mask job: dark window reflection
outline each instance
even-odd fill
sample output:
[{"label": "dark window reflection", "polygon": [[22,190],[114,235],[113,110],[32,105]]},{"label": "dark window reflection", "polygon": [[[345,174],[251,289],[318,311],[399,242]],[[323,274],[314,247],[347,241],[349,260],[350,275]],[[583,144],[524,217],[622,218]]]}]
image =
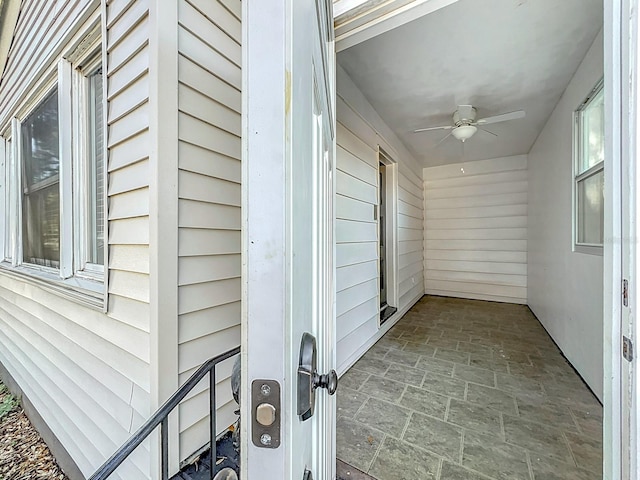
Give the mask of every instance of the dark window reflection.
[{"label": "dark window reflection", "polygon": [[56,88],[22,123],[22,139],[23,199],[22,212],[23,234],[23,262],[55,268],[59,268],[60,250],[59,150],[58,94]]}]

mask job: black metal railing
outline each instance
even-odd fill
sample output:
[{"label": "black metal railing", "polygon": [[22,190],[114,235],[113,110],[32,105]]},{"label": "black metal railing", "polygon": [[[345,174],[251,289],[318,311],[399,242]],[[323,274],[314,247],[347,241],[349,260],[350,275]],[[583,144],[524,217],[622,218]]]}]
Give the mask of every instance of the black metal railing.
[{"label": "black metal railing", "polygon": [[211,446],[210,450],[211,480],[215,476],[217,452],[216,443],[216,395],[215,391],[216,379],[215,366],[223,361],[236,355],[240,352],[240,346],[229,351],[210,359],[201,366],[191,376],[115,453],[91,476],[88,480],[106,480],[151,433],[159,426],[161,430],[161,480],[168,480],[168,416],[173,410],[200,381],[208,374],[210,379],[210,430]]}]

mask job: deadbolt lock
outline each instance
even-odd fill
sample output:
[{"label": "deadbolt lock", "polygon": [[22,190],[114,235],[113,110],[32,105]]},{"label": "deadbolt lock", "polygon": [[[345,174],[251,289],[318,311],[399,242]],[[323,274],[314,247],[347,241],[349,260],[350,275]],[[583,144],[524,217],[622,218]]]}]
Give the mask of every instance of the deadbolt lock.
[{"label": "deadbolt lock", "polygon": [[276,419],[276,410],[274,406],[268,403],[263,403],[258,405],[256,409],[256,421],[261,425],[267,427],[273,425]]}]

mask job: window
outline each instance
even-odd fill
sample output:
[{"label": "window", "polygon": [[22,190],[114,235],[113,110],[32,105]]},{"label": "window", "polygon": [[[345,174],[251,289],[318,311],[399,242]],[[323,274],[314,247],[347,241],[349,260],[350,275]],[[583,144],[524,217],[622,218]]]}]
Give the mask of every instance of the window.
[{"label": "window", "polygon": [[33,94],[17,112],[11,126],[4,134],[4,190],[2,198],[6,219],[1,240],[4,244],[2,266],[19,274],[35,276],[67,290],[71,289],[94,299],[96,304],[103,304],[105,251],[105,123],[101,45],[99,22],[95,23],[82,45],[67,54],[33,90]]},{"label": "window", "polygon": [[602,80],[592,91],[576,111],[575,116],[575,170],[574,193],[574,236],[575,250],[585,253],[601,253],[604,239],[604,93]]},{"label": "window", "polygon": [[92,277],[103,274],[105,244],[104,240],[105,170],[105,136],[103,114],[103,78],[99,55],[74,70],[78,87],[76,94],[78,104],[85,106],[74,112],[80,136],[80,144],[77,148],[82,154],[74,164],[74,170],[77,174],[79,184],[77,188],[86,194],[76,197],[74,205],[79,217],[75,223],[78,230],[77,247],[74,253],[76,274]]},{"label": "window", "polygon": [[59,127],[57,90],[56,89],[21,123],[22,160],[22,239],[23,263],[59,268],[60,256],[60,188],[59,174],[60,168],[58,131]]},{"label": "window", "polygon": [[87,234],[88,249],[86,259],[88,264],[104,265],[104,199],[105,191],[104,186],[105,168],[104,149],[105,145],[103,120],[103,84],[102,67],[88,77],[90,106],[89,119],[89,147],[90,151],[89,164],[90,173],[88,183],[89,195],[87,195],[89,215]]},{"label": "window", "polygon": [[[13,143],[11,138],[8,138],[5,143],[4,171],[5,179],[4,185],[5,189],[4,194],[4,207],[3,209],[6,213],[5,219],[10,219],[15,217],[14,209],[15,207],[12,201],[14,196],[13,194],[11,178],[11,173],[14,169],[13,164]],[[7,224],[9,222],[6,222],[2,225],[3,229],[3,236],[0,241],[4,241],[4,259],[11,262],[13,254],[11,249],[13,233]]]}]

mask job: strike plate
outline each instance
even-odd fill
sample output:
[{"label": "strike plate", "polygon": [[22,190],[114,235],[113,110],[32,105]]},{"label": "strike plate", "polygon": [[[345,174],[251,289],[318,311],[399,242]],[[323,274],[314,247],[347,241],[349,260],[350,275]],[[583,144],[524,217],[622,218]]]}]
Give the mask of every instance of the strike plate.
[{"label": "strike plate", "polygon": [[[252,428],[252,441],[255,446],[262,448],[276,449],[280,446],[281,438],[281,397],[280,386],[278,382],[274,380],[257,379],[252,382],[251,395],[251,400],[252,416],[251,420]],[[258,407],[265,404],[272,406],[275,410],[274,422],[269,425],[261,424],[258,420]]]}]

